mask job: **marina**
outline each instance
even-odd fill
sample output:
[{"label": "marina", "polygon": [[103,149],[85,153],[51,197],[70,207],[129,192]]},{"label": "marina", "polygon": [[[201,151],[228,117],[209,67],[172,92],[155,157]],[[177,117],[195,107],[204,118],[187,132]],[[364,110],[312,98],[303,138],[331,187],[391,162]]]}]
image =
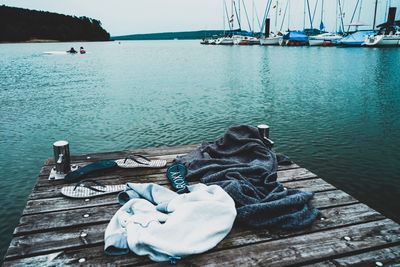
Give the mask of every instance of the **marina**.
[{"label": "marina", "polygon": [[[230,234],[215,248],[205,253],[178,260],[178,265],[205,266],[257,265],[268,266],[307,266],[311,265],[324,266],[388,266],[400,263],[400,225],[367,206],[348,194],[328,183],[316,174],[292,162],[292,164],[278,167],[278,181],[288,188],[294,188],[314,193],[312,204],[321,211],[321,215],[309,228],[296,231],[255,230],[235,226]],[[14,232],[12,241],[5,257],[4,266],[48,265],[55,266],[67,265],[112,266],[159,266],[146,258],[131,254],[122,256],[105,256],[103,239],[105,229],[112,215],[119,207],[115,194],[107,195],[91,199],[71,199],[63,197],[59,192],[64,184],[62,180],[47,180],[54,165],[54,159],[50,158],[45,162],[29,197],[19,223]],[[122,158],[134,154],[141,154],[152,159],[166,160],[168,167],[176,156],[185,154],[195,149],[198,145],[188,145],[173,147],[162,147],[71,156],[71,164],[83,166],[98,160]],[[170,187],[165,175],[166,168],[160,169],[131,169],[96,174],[95,179],[108,184],[121,184],[134,181],[139,183],[150,182]]]},{"label": "marina", "polygon": [[[266,3],[263,19],[260,23],[260,17],[256,16],[260,31],[257,31],[254,25],[254,15],[255,9],[253,0],[253,26],[251,26],[249,17],[244,0],[231,0],[231,10],[229,13],[226,0],[223,1],[224,19],[224,28],[227,20],[228,28],[223,36],[215,36],[211,38],[204,38],[200,43],[203,45],[234,45],[291,46],[321,46],[325,47],[329,46],[352,47],[400,47],[400,21],[396,19],[396,7],[392,7],[388,0],[387,2],[385,14],[387,18],[385,22],[377,25],[377,14],[378,0],[375,0],[375,6],[372,26],[359,21],[362,11],[363,0],[356,0],[350,21],[346,25],[344,21],[345,13],[343,10],[343,0],[336,0],[336,23],[334,32],[328,32],[324,22],[324,0],[318,1],[304,0],[303,8],[304,6],[303,30],[292,30],[290,26],[290,1],[268,0]],[[240,5],[241,3],[248,23],[248,31],[243,30],[241,20]],[[313,27],[316,23],[316,14],[317,8],[320,8],[320,20],[319,27]],[[274,8],[275,12],[275,29],[271,32],[272,22],[270,16]],[[306,28],[306,20],[309,19],[309,28]],[[284,24],[287,20],[287,30],[284,29]],[[278,17],[278,7],[284,6],[284,9],[280,8]],[[280,19],[280,26],[278,29],[278,20]],[[358,21],[355,20],[358,14]]]}]

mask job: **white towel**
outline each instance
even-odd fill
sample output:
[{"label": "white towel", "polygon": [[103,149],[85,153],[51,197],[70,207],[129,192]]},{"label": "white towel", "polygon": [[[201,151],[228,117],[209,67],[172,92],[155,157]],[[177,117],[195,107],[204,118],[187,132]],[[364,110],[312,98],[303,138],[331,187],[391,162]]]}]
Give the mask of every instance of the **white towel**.
[{"label": "white towel", "polygon": [[197,184],[189,187],[190,193],[180,195],[164,187],[154,184],[145,184],[127,183],[127,190],[131,199],[120,208],[110,221],[105,233],[105,254],[116,255],[128,253],[129,249],[138,255],[147,255],[151,260],[158,261],[176,260],[188,255],[202,253],[216,246],[231,230],[236,216],[235,204],[231,197],[220,187],[216,185],[207,186],[203,184]]}]

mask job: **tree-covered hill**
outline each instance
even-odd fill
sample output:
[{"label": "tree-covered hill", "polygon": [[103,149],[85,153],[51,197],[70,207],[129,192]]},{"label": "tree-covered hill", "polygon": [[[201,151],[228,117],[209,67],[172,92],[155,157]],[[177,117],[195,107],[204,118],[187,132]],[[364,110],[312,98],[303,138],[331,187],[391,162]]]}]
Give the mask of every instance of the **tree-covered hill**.
[{"label": "tree-covered hill", "polygon": [[112,36],[111,39],[114,40],[169,40],[176,39],[183,40],[198,39],[209,38],[217,36],[220,36],[228,34],[244,34],[246,35],[250,33],[246,31],[242,31],[238,29],[232,32],[221,30],[205,30],[197,31],[175,32],[154,33],[142,34],[136,34],[120,36]]},{"label": "tree-covered hill", "polygon": [[107,31],[103,29],[99,20],[93,19],[86,17],[81,17],[69,16],[55,13],[10,7],[3,5],[0,8],[0,42],[20,42],[35,39],[66,41],[106,41],[110,40],[110,35]]}]

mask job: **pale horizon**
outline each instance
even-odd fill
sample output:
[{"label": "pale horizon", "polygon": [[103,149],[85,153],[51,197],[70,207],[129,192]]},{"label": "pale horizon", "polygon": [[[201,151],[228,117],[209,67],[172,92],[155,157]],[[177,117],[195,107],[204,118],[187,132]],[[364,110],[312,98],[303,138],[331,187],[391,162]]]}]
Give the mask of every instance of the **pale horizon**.
[{"label": "pale horizon", "polygon": [[[15,7],[47,11],[76,16],[85,16],[100,20],[104,28],[113,36],[135,34],[169,32],[208,30],[223,30],[223,20],[227,21],[227,16],[223,14],[223,2],[212,0],[193,1],[181,0],[172,0],[168,1],[156,0],[143,1],[138,3],[126,0],[114,2],[102,0],[89,0],[85,1],[71,0],[67,2],[44,0],[39,0],[28,2],[21,0],[2,0],[0,4]],[[249,30],[249,24],[255,31],[259,31],[256,13],[261,21],[262,20],[267,0],[244,0],[249,18],[248,22],[242,3],[241,7],[241,17],[242,29]],[[293,30],[302,29],[304,25],[304,0],[291,0],[290,4],[282,30],[286,30],[288,26]],[[361,15],[358,7],[353,21],[360,21],[366,24],[365,28],[371,28],[373,23],[374,0],[361,0]],[[335,31],[337,21],[336,16],[336,1],[330,0],[324,0],[324,22],[327,31]],[[285,7],[287,1],[280,1],[277,8],[271,8],[269,16],[271,20],[271,30],[280,30]],[[400,0],[378,1],[377,24],[385,22],[386,8],[390,3],[399,9]],[[357,0],[342,0],[345,25],[349,24]],[[313,27],[318,28],[320,23],[321,13],[321,0],[320,0],[316,9]],[[315,7],[316,0],[310,0],[310,7],[312,14]],[[306,28],[310,27],[309,17],[306,12],[305,24]],[[231,12],[230,0],[226,0],[228,12]],[[399,10],[395,18],[400,19]],[[290,12],[290,23],[287,19]],[[226,22],[224,29],[228,29]],[[255,9],[253,13],[253,1]],[[234,19],[237,27],[237,19]],[[276,21],[276,14],[279,15]]]}]

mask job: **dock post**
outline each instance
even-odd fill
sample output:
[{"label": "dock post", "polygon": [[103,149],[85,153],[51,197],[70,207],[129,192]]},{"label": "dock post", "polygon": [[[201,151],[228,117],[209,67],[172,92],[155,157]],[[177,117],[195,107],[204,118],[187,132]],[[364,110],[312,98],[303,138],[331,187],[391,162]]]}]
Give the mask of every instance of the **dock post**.
[{"label": "dock post", "polygon": [[269,126],[265,124],[260,124],[262,125],[258,125],[257,127],[264,143],[271,148],[274,144],[274,142],[273,141],[269,139],[270,128]]},{"label": "dock post", "polygon": [[56,172],[60,174],[67,174],[71,169],[70,162],[70,158],[69,143],[66,141],[58,141],[53,144],[54,160],[55,160]]}]

